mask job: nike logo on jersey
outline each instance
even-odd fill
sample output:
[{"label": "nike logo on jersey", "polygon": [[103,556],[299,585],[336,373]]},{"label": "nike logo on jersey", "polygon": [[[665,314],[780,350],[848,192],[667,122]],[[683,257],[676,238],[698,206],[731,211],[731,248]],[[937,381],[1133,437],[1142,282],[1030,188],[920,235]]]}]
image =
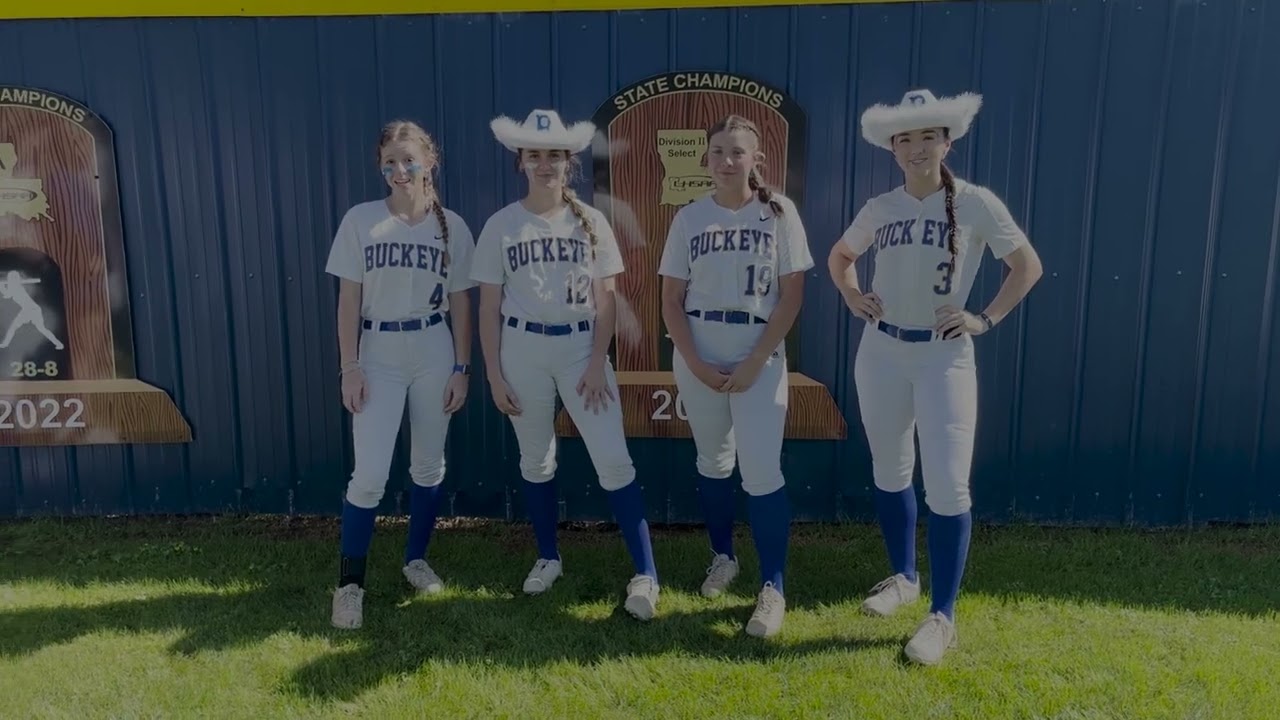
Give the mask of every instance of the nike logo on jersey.
[{"label": "nike logo on jersey", "polygon": [[912,245],[916,243],[918,232],[920,244],[930,246],[945,247],[948,228],[948,223],[929,219],[924,220],[920,229],[916,229],[917,219],[893,221],[880,227],[874,232],[874,243],[880,249],[902,245]]},{"label": "nike logo on jersey", "polygon": [[588,242],[572,238],[550,237],[520,242],[506,248],[509,269],[513,272],[532,263],[544,263],[565,262],[582,265],[590,256],[590,246]]},{"label": "nike logo on jersey", "polygon": [[364,247],[365,268],[366,272],[376,268],[395,267],[403,267],[436,272],[441,278],[447,278],[447,269],[444,265],[442,249],[427,245],[393,242],[381,242]]},{"label": "nike logo on jersey", "polygon": [[749,229],[729,229],[703,232],[690,240],[690,263],[702,256],[722,252],[744,252],[771,258],[774,252],[774,237],[771,232]]}]

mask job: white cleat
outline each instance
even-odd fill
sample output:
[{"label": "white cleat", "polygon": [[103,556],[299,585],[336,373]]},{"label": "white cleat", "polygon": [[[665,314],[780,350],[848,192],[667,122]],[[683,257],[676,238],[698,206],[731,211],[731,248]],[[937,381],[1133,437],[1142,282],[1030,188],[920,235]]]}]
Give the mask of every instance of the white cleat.
[{"label": "white cleat", "polygon": [[331,622],[334,627],[342,629],[359,629],[362,624],[362,604],[365,591],[356,584],[352,583],[337,589],[333,595]]},{"label": "white cleat", "polygon": [[562,575],[562,562],[558,560],[539,559],[524,581],[523,590],[526,594],[537,595],[551,588],[556,579]]},{"label": "white cleat", "polygon": [[920,597],[919,575],[914,583],[908,580],[905,575],[898,573],[880,582],[870,590],[870,594],[862,604],[861,608],[866,614],[883,617],[891,615],[901,606],[913,603]]},{"label": "white cleat", "polygon": [[957,634],[954,623],[941,612],[932,612],[921,622],[912,638],[904,648],[905,655],[914,662],[924,665],[934,665],[938,663],[949,648],[956,644]]},{"label": "white cleat", "polygon": [[629,582],[627,586],[627,597],[625,603],[625,608],[629,614],[638,619],[644,621],[652,619],[656,612],[656,605],[659,594],[659,586],[655,578],[645,575],[636,575]]},{"label": "white cleat", "polygon": [[441,579],[423,559],[415,559],[403,568],[402,572],[410,584],[421,594],[435,594],[443,591],[443,583]]},{"label": "white cleat", "polygon": [[721,595],[738,574],[739,570],[739,565],[736,559],[731,558],[724,554],[716,554],[711,565],[707,570],[707,576],[701,587],[701,594],[708,598],[715,598]]},{"label": "white cleat", "polygon": [[782,594],[778,592],[771,582],[767,582],[758,595],[756,608],[746,626],[746,633],[754,637],[767,638],[777,633],[781,628],[785,611],[785,600]]}]

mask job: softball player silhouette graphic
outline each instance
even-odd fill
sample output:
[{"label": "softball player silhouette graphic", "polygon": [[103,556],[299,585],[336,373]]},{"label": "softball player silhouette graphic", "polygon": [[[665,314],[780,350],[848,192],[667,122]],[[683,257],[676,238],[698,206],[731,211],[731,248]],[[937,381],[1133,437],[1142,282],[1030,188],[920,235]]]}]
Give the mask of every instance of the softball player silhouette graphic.
[{"label": "softball player silhouette graphic", "polygon": [[[337,325],[341,365],[341,392],[344,405],[352,414],[354,466],[343,500],[340,579],[332,604],[332,623],[339,628],[358,628],[362,624],[366,558],[371,542],[377,505],[383,497],[396,440],[407,403],[411,428],[410,468],[411,486],[409,526],[402,573],[417,591],[431,594],[442,589],[442,581],[424,559],[428,542],[435,525],[441,484],[445,473],[444,451],[450,418],[465,403],[471,342],[469,262],[475,245],[470,231],[460,216],[442,206],[431,178],[440,158],[433,139],[415,123],[399,121],[384,126],[377,148],[381,171],[390,190],[387,198],[358,204],[346,211],[333,241],[325,271],[340,278]],[[449,313],[453,332],[444,320]]]},{"label": "softball player silhouette graphic", "polygon": [[[920,584],[915,565],[916,500],[911,486],[915,461],[913,437],[918,429],[928,522],[928,549],[931,572],[931,609],[903,650],[908,658],[922,664],[936,664],[956,641],[955,606],[967,558],[971,526],[970,476],[978,397],[973,336],[985,333],[1014,310],[1043,273],[1038,255],[1003,203],[991,190],[955,178],[943,161],[953,142],[967,134],[982,98],[972,92],[938,99],[928,89],[908,92],[897,106],[874,105],[861,116],[862,136],[873,145],[891,151],[905,176],[904,184],[867,201],[828,256],[829,273],[853,313],[866,321],[855,360],[855,380],[862,421],[872,457],[877,513],[893,575],[874,586],[862,606],[867,613],[883,616],[919,599]],[[975,315],[964,309],[986,248],[1011,269],[997,294],[983,312]],[[874,271],[869,292],[861,289],[852,263],[874,250]]]},{"label": "softball player silhouette graphic", "polygon": [[756,608],[746,626],[746,633],[763,638],[780,631],[785,611],[783,580],[790,526],[790,508],[781,467],[783,433],[789,398],[785,337],[802,307],[804,272],[814,267],[804,226],[793,202],[765,187],[758,171],[764,160],[758,128],[745,118],[733,114],[709,129],[706,162],[716,190],[680,209],[673,218],[660,262],[663,319],[673,342],[673,373],[694,438],[699,496],[714,557],[701,591],[707,597],[719,596],[739,572],[732,544],[735,487],[728,480],[737,462],[748,499],[752,536],[760,559],[761,581]]},{"label": "softball player silhouette graphic", "polygon": [[534,109],[522,124],[502,116],[491,121],[491,128],[498,141],[516,155],[516,165],[528,179],[528,194],[490,216],[479,236],[470,275],[481,287],[479,327],[488,380],[497,407],[509,417],[518,440],[524,492],[537,543],[538,557],[523,586],[526,594],[544,593],[563,572],[557,544],[555,410],[558,396],[578,428],[632,557],[635,573],[627,586],[626,611],[644,621],[654,616],[659,588],[640,487],[626,442],[617,381],[607,353],[616,323],[615,277],[625,269],[613,231],[603,214],[576,198],[569,186],[579,153],[590,145],[595,129],[588,121],[566,127],[554,110]]}]

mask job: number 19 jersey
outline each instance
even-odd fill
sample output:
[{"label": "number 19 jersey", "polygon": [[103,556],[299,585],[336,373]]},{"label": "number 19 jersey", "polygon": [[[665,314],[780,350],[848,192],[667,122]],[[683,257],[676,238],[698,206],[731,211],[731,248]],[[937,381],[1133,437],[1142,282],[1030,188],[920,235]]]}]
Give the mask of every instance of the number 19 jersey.
[{"label": "number 19 jersey", "polygon": [[790,199],[777,194],[773,196],[784,212],[779,216],[757,197],[736,211],[720,205],[710,193],[680,209],[673,218],[660,261],[659,274],[687,281],[685,309],[745,311],[767,321],[780,298],[776,278],[795,272],[805,272],[814,266],[805,230],[796,207]]}]

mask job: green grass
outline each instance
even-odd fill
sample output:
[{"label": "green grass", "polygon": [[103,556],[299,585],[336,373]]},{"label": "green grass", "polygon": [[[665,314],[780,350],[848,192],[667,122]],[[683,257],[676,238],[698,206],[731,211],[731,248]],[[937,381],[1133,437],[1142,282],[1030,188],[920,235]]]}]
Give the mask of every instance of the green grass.
[{"label": "green grass", "polygon": [[927,599],[890,619],[865,618],[857,610],[862,594],[884,574],[883,550],[874,526],[797,526],[790,555],[787,621],[779,637],[761,642],[741,632],[752,607],[757,566],[745,528],[736,538],[744,566],[733,595],[709,602],[696,594],[709,556],[700,530],[655,528],[655,548],[664,586],[657,619],[642,625],[619,608],[630,567],[620,540],[610,527],[562,531],[566,574],[544,598],[525,598],[518,589],[532,559],[532,539],[526,527],[469,523],[440,529],[432,541],[431,560],[450,588],[441,596],[414,599],[399,573],[403,523],[381,524],[375,537],[363,630],[343,633],[327,625],[336,565],[337,524],[329,519],[231,518],[41,521],[0,524],[0,717],[264,717],[763,718],[1275,718],[1280,694],[1280,528],[1159,532],[1025,528],[977,529],[958,612],[960,644],[938,668],[916,668],[903,661],[900,649],[927,607]]}]

